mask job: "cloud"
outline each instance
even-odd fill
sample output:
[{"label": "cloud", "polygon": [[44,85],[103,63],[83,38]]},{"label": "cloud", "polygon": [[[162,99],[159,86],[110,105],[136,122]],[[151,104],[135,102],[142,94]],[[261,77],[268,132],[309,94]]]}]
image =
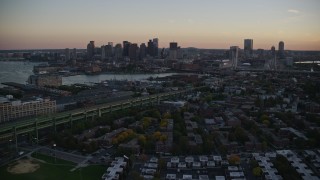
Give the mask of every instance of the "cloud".
[{"label": "cloud", "polygon": [[290,9],[286,11],[290,13],[299,14],[300,12],[300,11],[295,9]]}]

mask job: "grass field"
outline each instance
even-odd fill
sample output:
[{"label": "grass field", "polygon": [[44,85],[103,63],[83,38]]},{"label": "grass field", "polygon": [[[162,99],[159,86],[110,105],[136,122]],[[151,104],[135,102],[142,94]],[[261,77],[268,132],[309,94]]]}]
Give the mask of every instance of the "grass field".
[{"label": "grass field", "polygon": [[[39,162],[40,166],[35,172],[23,174],[12,174],[7,171],[8,165],[4,166],[0,168],[1,180],[66,180],[97,180],[101,179],[102,174],[105,172],[106,168],[105,166],[98,165],[94,165],[82,168],[72,172],[69,171],[76,165],[74,163],[66,161],[59,159],[57,159],[55,164],[54,158],[49,156],[38,154],[34,154],[31,156],[36,158],[47,162],[49,163],[45,163]],[[60,164],[61,165],[56,165],[56,164]]]},{"label": "grass field", "polygon": [[37,159],[43,160],[44,161],[50,164],[60,164],[69,165],[71,168],[71,166],[75,166],[76,164],[72,162],[64,160],[57,158],[55,159],[54,157],[50,156],[37,153],[33,153],[31,156]]}]

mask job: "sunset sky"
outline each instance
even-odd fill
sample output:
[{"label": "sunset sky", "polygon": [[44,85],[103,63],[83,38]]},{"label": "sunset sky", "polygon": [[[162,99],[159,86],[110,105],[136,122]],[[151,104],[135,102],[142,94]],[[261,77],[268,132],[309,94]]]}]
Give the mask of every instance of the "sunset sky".
[{"label": "sunset sky", "polygon": [[273,44],[277,47],[279,41],[285,41],[285,49],[298,50],[320,50],[320,0],[31,0],[30,0],[0,0],[0,49],[36,49],[59,48],[85,48],[89,40],[94,40],[96,45],[100,46],[109,42],[120,43],[124,40],[138,43],[147,42],[149,38],[159,37],[160,47],[168,47],[170,41],[177,41],[181,47],[213,48],[226,49],[233,45],[237,45],[243,48],[243,39],[249,38],[254,40],[254,49],[262,48],[269,49]]}]

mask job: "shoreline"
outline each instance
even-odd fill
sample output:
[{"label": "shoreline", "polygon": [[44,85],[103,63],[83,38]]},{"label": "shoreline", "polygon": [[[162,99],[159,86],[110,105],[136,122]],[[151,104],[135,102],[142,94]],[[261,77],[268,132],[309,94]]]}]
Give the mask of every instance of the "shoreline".
[{"label": "shoreline", "polygon": [[[151,74],[149,75],[158,74],[176,74],[180,72],[172,71],[167,71],[165,72],[137,72],[131,73],[133,72],[128,73],[122,72],[104,72],[89,74],[81,72],[82,73],[68,75],[58,74],[64,77],[67,77],[81,75],[93,76],[102,75],[146,75]],[[49,75],[51,74],[46,74]],[[37,75],[36,73],[35,75]]]}]

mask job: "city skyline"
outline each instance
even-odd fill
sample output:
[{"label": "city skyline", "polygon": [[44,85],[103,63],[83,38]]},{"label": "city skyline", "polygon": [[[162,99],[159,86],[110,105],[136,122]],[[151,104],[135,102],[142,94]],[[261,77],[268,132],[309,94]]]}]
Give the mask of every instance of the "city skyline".
[{"label": "city skyline", "polygon": [[103,45],[109,42],[120,43],[125,40],[139,44],[145,43],[154,37],[159,38],[159,48],[168,47],[170,42],[178,42],[181,47],[193,47],[211,49],[228,49],[232,46],[238,46],[243,49],[243,39],[253,39],[253,49],[269,49],[273,46],[278,46],[279,41],[285,41],[285,50],[320,50],[320,14],[317,10],[320,4],[318,0],[284,0],[280,2],[275,0],[263,1],[246,0],[241,2],[216,0],[212,1],[206,0],[201,2],[188,0],[171,2],[171,1],[152,2],[144,0],[134,1],[103,1],[97,0],[88,2],[84,1],[73,2],[69,1],[50,1],[46,2],[35,0],[28,1],[8,0],[1,0],[0,13],[0,46],[0,50],[15,49],[40,49],[85,48],[87,42],[94,40],[97,45]]}]

